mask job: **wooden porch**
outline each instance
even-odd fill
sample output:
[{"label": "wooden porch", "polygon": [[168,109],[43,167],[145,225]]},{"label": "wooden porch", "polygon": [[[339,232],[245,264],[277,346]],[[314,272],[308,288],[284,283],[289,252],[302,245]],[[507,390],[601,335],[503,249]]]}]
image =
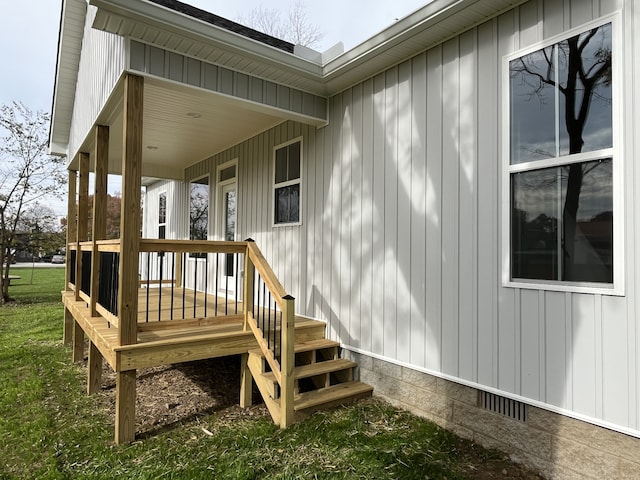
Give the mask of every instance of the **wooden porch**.
[{"label": "wooden porch", "polygon": [[[65,306],[64,341],[73,345],[73,361],[83,361],[85,336],[89,339],[87,392],[91,394],[100,388],[103,358],[116,373],[115,443],[129,442],[135,439],[136,370],[141,368],[238,354],[242,355],[240,405],[247,406],[251,403],[252,380],[256,383],[275,422],[284,428],[319,408],[346,402],[371,394],[372,387],[353,380],[354,363],[339,359],[339,343],[325,339],[325,323],[295,316],[295,299],[288,294],[253,241],[236,242],[226,241],[142,239],[140,224],[144,79],[127,73],[122,81],[120,104],[122,115],[122,140],[120,173],[122,177],[120,239],[106,239],[107,181],[109,169],[109,125],[95,125],[85,142],[88,151],[80,151],[72,163],[79,171],[69,170],[66,283],[62,298]],[[91,234],[89,237],[89,170],[91,165],[94,173],[94,190]]]}]

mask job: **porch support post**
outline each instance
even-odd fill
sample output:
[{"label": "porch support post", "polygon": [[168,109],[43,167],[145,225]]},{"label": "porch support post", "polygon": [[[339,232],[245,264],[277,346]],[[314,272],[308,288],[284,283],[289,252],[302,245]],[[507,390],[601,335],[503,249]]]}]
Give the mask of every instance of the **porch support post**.
[{"label": "porch support post", "polygon": [[80,326],[77,321],[73,320],[73,333],[72,362],[77,363],[84,361],[84,332]]},{"label": "porch support post", "polygon": [[91,286],[90,301],[91,317],[97,316],[96,307],[98,296],[99,287],[100,259],[97,242],[106,239],[107,188],[108,164],[109,127],[99,125],[95,127],[95,139],[94,162],[95,167],[93,211],[92,242]]},{"label": "porch support post", "polygon": [[101,353],[93,342],[89,342],[88,363],[87,392],[87,394],[91,395],[99,391],[101,387],[102,372],[103,358]]},{"label": "porch support post", "polygon": [[[68,209],[67,220],[66,252],[65,271],[65,282],[64,291],[70,291],[71,269],[76,267],[71,265],[71,253],[70,244],[77,241],[77,206],[76,202],[77,184],[77,176],[75,171],[69,170],[67,211]],[[73,317],[69,311],[65,308],[63,330],[63,344],[72,344],[73,340]]]},{"label": "porch support post", "polygon": [[[81,300],[80,294],[82,286],[82,252],[80,248],[80,243],[86,241],[88,237],[88,191],[89,169],[89,154],[82,152],[79,155],[80,176],[79,181],[78,210],[77,235],[76,270],[75,276],[76,284],[75,297],[76,301]],[[81,362],[84,358],[84,333],[77,321],[73,321],[73,362]]]},{"label": "porch support post", "polygon": [[[118,301],[119,313],[118,340],[120,345],[136,344],[137,340],[138,290],[138,271],[140,236],[140,212],[142,156],[143,102],[143,93],[144,81],[142,77],[129,74],[124,78],[122,179],[121,218],[120,230],[121,238],[120,248]],[[117,444],[134,441],[135,435],[136,370],[117,372],[116,385],[116,415],[115,440]]]},{"label": "porch support post", "polygon": [[79,183],[78,208],[77,238],[76,269],[76,286],[75,297],[77,302],[81,299],[80,294],[82,286],[82,264],[83,256],[79,244],[88,240],[88,192],[89,170],[89,154],[82,152],[79,155],[80,174]]},{"label": "porch support post", "polygon": [[115,444],[129,443],[135,440],[135,409],[136,387],[136,370],[118,372],[116,376],[116,411]]},{"label": "porch support post", "polygon": [[[91,317],[99,316],[96,310],[99,292],[101,255],[98,249],[98,241],[106,238],[107,187],[108,167],[109,127],[98,125],[95,129],[94,165],[95,169],[92,235],[92,254],[90,300]],[[88,365],[87,392],[90,395],[99,391],[101,386],[103,357],[95,344],[89,342]]]},{"label": "porch support post", "polygon": [[247,408],[252,405],[252,375],[248,365],[249,353],[241,354],[241,373],[240,396],[239,403],[241,408]]},{"label": "porch support post", "polygon": [[71,258],[69,244],[77,241],[77,176],[76,171],[69,170],[67,212],[67,233],[66,238],[67,246],[65,251],[66,255],[65,286],[65,291],[70,291],[71,267]]},{"label": "porch support post", "polygon": [[282,381],[281,388],[281,406],[280,428],[286,428],[294,423],[294,379],[295,357],[294,349],[295,341],[295,318],[294,314],[295,308],[294,304],[295,300],[293,296],[288,295],[283,297],[281,331],[281,377]]}]

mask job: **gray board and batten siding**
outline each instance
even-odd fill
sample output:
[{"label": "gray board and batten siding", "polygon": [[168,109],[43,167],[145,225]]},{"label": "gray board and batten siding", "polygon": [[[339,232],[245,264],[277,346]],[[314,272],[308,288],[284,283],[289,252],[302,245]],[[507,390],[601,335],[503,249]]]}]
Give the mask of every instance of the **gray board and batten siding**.
[{"label": "gray board and batten siding", "polygon": [[[503,57],[624,7],[631,12],[622,24],[625,48],[616,48],[615,55],[635,69],[624,74],[640,78],[639,66],[632,53],[640,51],[640,12],[630,1],[534,0],[526,3],[329,98],[329,124],[321,129],[289,121],[185,170],[185,179],[195,179],[227,161],[238,158],[238,236],[255,238],[284,285],[295,298],[298,313],[327,320],[330,335],[354,351],[515,398],[635,435],[640,435],[639,392],[640,331],[636,319],[638,260],[634,253],[638,232],[640,205],[633,193],[635,161],[632,151],[640,151],[640,138],[632,133],[640,103],[637,82],[625,81],[625,145],[618,145],[616,161],[624,162],[625,228],[625,296],[502,287],[501,279],[501,113]],[[298,137],[303,138],[301,226],[273,227],[273,147]]]},{"label": "gray board and batten siding", "polygon": [[239,72],[154,46],[131,40],[131,50],[130,69],[222,94],[291,112],[326,122],[327,112],[327,99],[310,93]]}]

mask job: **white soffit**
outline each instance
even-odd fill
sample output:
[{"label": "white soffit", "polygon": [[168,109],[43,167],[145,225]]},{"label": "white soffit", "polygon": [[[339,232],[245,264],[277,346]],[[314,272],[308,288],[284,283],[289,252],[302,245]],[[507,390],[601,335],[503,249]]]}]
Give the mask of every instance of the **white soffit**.
[{"label": "white soffit", "polygon": [[64,0],[62,7],[55,78],[50,137],[51,154],[66,155],[73,110],[81,48],[83,38],[87,4],[85,0]]}]

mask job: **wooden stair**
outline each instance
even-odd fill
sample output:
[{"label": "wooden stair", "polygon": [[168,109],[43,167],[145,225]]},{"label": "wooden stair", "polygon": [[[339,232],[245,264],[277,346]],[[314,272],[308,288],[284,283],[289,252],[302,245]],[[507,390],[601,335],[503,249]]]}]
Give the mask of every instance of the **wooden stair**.
[{"label": "wooden stair", "polygon": [[[358,381],[354,381],[354,370],[356,363],[339,357],[339,343],[325,338],[297,341],[294,348],[295,356],[294,383],[294,420],[299,422],[316,411],[348,404],[372,394],[373,387]],[[280,423],[280,389],[274,373],[268,370],[268,365],[261,350],[256,349],[248,352],[249,356],[247,365],[256,384],[275,422]]]}]

